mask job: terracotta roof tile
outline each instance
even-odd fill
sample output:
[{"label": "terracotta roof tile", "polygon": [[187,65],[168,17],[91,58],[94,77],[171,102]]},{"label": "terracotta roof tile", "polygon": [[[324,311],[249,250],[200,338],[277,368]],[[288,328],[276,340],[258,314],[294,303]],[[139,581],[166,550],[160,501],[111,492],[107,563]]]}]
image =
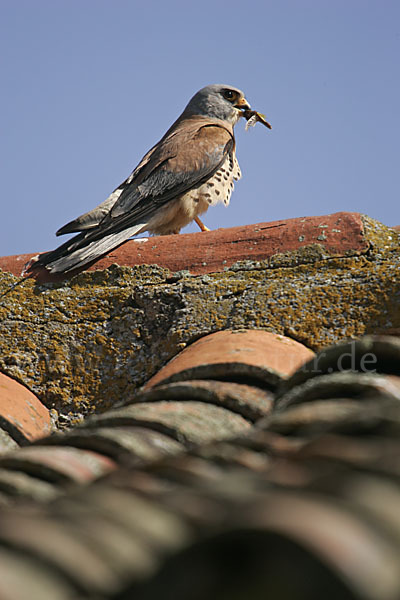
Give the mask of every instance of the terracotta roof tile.
[{"label": "terracotta roof tile", "polygon": [[399,365],[400,361],[400,339],[393,337],[379,336],[365,336],[360,339],[348,341],[325,348],[308,361],[280,386],[279,397],[291,389],[322,375],[351,371],[368,374],[375,373],[400,375]]},{"label": "terracotta roof tile", "polygon": [[114,421],[109,428],[102,423],[93,425],[86,420],[82,426],[76,427],[68,431],[42,439],[40,444],[53,445],[63,445],[92,450],[109,457],[116,461],[122,461],[129,458],[131,462],[135,460],[142,462],[156,460],[166,455],[180,452],[184,450],[184,445],[160,431],[138,426],[117,425]]},{"label": "terracotta roof tile", "polygon": [[90,417],[87,422],[87,426],[118,425],[139,425],[148,427],[166,434],[180,442],[187,443],[204,443],[211,440],[231,437],[249,429],[249,423],[239,415],[225,409],[205,403],[193,401],[164,401],[160,402],[141,403],[140,402],[99,415]]},{"label": "terracotta roof tile", "polygon": [[8,454],[0,458],[0,467],[21,471],[51,482],[66,483],[74,482],[79,483],[85,483],[106,473],[115,467],[115,463],[106,456],[87,450],[82,450],[74,448],[30,446]]},{"label": "terracotta roof tile", "polygon": [[18,447],[17,443],[7,432],[2,429],[0,429],[0,455],[14,449]]},{"label": "terracotta roof tile", "polygon": [[312,379],[301,385],[297,386],[282,396],[277,401],[277,407],[280,408],[299,403],[305,400],[310,401],[318,399],[372,397],[388,397],[400,400],[400,377],[388,376],[379,374],[348,372],[344,372],[321,375]]},{"label": "terracotta roof tile", "polygon": [[49,434],[51,430],[51,421],[49,411],[39,400],[33,393],[16,381],[4,374],[0,372],[0,421],[2,428],[6,430],[12,438],[19,443],[25,443],[45,436]]},{"label": "terracotta roof tile", "polygon": [[193,343],[173,359],[153,377],[146,384],[145,389],[155,386],[175,381],[183,381],[189,379],[227,379],[231,381],[248,381],[258,380],[260,385],[275,386],[281,378],[285,378],[294,372],[298,366],[311,359],[314,353],[303,345],[287,337],[261,330],[239,330],[237,331],[219,331],[204,337]]},{"label": "terracotta roof tile", "polygon": [[[174,271],[188,270],[193,274],[201,274],[224,270],[238,261],[249,260],[257,261],[266,259],[274,255],[292,251],[315,244],[323,247],[327,255],[339,256],[363,253],[369,249],[369,242],[365,237],[362,217],[359,213],[341,212],[330,215],[290,219],[198,233],[145,238],[128,242],[96,263],[91,269],[104,269],[115,263],[128,266],[147,264],[156,264]],[[35,255],[33,253],[0,258],[0,268],[20,276],[23,265]]]},{"label": "terracotta roof tile", "polygon": [[3,494],[7,494],[11,498],[15,499],[34,500],[40,502],[48,501],[54,498],[61,493],[56,486],[47,481],[45,481],[34,474],[29,474],[18,470],[20,463],[14,464],[14,469],[0,468],[0,490]]},{"label": "terracotta roof tile", "polygon": [[[269,413],[272,408],[274,397],[272,393],[255,386],[224,381],[204,380],[184,380],[170,383],[151,386],[144,392],[135,397],[132,401],[152,402],[163,400],[177,400],[181,401],[196,400],[217,405],[238,413],[248,420],[254,421]],[[232,375],[232,371],[226,375]]]},{"label": "terracotta roof tile", "polygon": [[290,405],[282,412],[277,411],[268,420],[268,424],[265,419],[259,422],[258,426],[285,436],[298,436],[303,439],[306,435],[320,434],[326,431],[344,431],[348,428],[354,427],[354,422],[358,420],[360,428],[364,427],[368,428],[375,417],[375,411],[371,409],[370,404],[363,398],[365,406],[364,414],[360,416],[360,400],[349,398],[312,399],[305,396],[302,403]]},{"label": "terracotta roof tile", "polygon": [[0,549],[0,592],[5,599],[10,600],[25,600],[39,598],[43,600],[66,600],[70,598],[77,598],[77,591],[75,586],[68,584],[64,577],[50,568],[46,568],[41,561],[34,557],[33,558],[23,557],[20,553],[14,552],[9,548],[6,550]]},{"label": "terracotta roof tile", "polygon": [[18,547],[29,558],[35,558],[43,564],[52,572],[61,573],[63,579],[70,582],[71,586],[77,593],[90,592],[109,591],[118,586],[119,576],[108,562],[106,557],[96,551],[96,544],[85,541],[84,534],[78,537],[72,523],[38,511],[34,518],[27,514],[14,515],[9,513],[9,520],[0,517],[0,539],[9,546]]}]

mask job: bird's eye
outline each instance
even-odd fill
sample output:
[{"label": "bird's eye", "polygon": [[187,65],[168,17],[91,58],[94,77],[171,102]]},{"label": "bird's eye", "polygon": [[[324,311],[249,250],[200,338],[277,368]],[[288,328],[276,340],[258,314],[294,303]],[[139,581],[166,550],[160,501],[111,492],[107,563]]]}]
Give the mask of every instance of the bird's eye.
[{"label": "bird's eye", "polygon": [[228,100],[232,100],[234,99],[236,95],[234,91],[228,89],[224,89],[226,90],[223,90],[223,94],[224,98]]}]

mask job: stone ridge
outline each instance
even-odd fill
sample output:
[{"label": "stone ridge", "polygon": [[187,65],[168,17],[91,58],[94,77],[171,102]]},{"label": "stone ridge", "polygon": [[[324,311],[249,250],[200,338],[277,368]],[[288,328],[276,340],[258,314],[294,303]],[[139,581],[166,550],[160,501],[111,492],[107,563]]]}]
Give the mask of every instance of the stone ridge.
[{"label": "stone ridge", "polygon": [[[35,285],[33,281],[27,281],[3,298],[0,307],[0,369],[29,388],[50,409],[55,409],[68,420],[108,408],[130,397],[167,362],[193,341],[214,331],[246,329],[260,329],[287,336],[314,350],[348,338],[355,338],[368,333],[400,330],[398,303],[400,284],[395,274],[400,267],[399,236],[394,230],[363,216],[363,252],[346,250],[336,256],[329,255],[320,246],[292,251],[281,248],[281,252],[265,260],[247,260],[245,255],[228,270],[194,277],[186,272],[171,273],[168,269],[156,266],[119,267],[113,266],[103,271],[82,273],[65,284]],[[1,291],[5,290],[15,279],[11,274],[3,273],[0,281]]]},{"label": "stone ridge", "polygon": [[[305,217],[211,231],[203,233],[174,235],[145,238],[129,241],[91,266],[90,270],[104,269],[115,263],[126,266],[135,266],[145,264],[155,264],[173,271],[187,270],[194,275],[222,271],[243,260],[261,261],[284,254],[294,252],[305,257],[309,254],[324,257],[362,254],[369,250],[369,243],[364,233],[363,217],[357,213],[342,212],[318,217]],[[0,268],[19,276],[24,264],[35,255],[25,254],[0,258]],[[49,275],[42,282],[65,280],[64,276]],[[76,274],[80,270],[76,270],[71,273]]]}]

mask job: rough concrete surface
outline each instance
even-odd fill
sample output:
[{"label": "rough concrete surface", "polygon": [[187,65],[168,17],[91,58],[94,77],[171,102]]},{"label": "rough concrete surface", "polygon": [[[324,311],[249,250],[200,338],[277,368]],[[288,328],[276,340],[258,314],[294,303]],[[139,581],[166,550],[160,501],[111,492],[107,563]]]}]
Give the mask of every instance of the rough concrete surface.
[{"label": "rough concrete surface", "polygon": [[[400,330],[400,284],[398,274],[400,260],[399,233],[365,216],[364,234],[368,247],[364,253],[344,251],[342,256],[332,256],[324,250],[323,242],[272,256],[265,260],[237,262],[227,270],[195,277],[186,272],[171,273],[168,269],[152,266],[122,267],[114,265],[106,270],[79,274],[70,281],[57,284],[38,285],[29,279],[0,301],[0,370],[21,382],[36,394],[48,408],[55,409],[69,421],[94,411],[103,410],[129,397],[169,360],[188,344],[206,334],[224,329],[259,328],[288,336],[315,350],[339,341],[369,333]],[[9,273],[0,272],[0,293],[17,279]]]}]

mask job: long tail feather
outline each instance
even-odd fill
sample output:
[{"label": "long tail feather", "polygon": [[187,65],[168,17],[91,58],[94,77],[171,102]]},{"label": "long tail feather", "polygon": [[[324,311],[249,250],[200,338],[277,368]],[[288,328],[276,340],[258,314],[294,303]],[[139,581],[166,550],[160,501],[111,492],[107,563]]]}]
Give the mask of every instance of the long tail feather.
[{"label": "long tail feather", "polygon": [[146,230],[147,223],[141,223],[133,226],[122,231],[106,235],[98,239],[91,241],[86,240],[87,234],[81,233],[52,251],[36,256],[25,265],[22,275],[26,277],[34,277],[38,282],[55,281],[65,279],[86,268],[133,236]]}]

